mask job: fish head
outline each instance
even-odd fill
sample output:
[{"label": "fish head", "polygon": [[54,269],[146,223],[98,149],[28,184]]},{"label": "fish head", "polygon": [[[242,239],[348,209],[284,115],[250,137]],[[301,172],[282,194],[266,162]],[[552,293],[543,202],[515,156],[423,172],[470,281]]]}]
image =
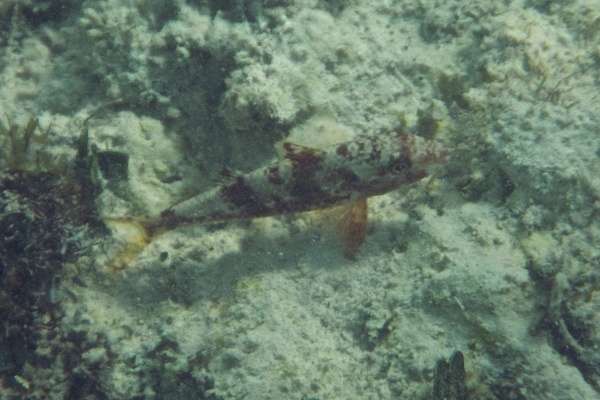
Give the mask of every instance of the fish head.
[{"label": "fish head", "polygon": [[415,135],[404,132],[391,132],[391,133],[369,137],[362,143],[362,152],[355,153],[355,174],[360,178],[356,190],[366,197],[386,193],[415,182],[425,177],[438,172],[441,166],[447,162],[450,152],[442,143],[425,139]]}]

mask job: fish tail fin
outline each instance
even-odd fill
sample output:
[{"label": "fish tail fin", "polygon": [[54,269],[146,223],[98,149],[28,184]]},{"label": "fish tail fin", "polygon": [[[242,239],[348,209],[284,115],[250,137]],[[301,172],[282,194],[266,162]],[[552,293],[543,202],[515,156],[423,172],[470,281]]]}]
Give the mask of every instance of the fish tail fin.
[{"label": "fish tail fin", "polygon": [[153,227],[152,220],[147,217],[134,218],[134,217],[106,217],[102,219],[111,231],[113,239],[105,253],[106,257],[103,263],[110,271],[118,271],[122,270],[132,263],[136,257],[141,253],[152,240],[156,233]]}]

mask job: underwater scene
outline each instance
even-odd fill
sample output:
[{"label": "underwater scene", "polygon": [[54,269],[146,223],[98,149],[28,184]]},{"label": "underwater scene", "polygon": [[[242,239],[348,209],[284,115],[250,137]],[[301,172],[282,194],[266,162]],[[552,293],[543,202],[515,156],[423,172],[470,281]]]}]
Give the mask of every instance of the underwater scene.
[{"label": "underwater scene", "polygon": [[0,399],[106,399],[475,400],[600,400],[600,5],[597,0],[485,0],[469,2],[454,0],[0,0]]}]

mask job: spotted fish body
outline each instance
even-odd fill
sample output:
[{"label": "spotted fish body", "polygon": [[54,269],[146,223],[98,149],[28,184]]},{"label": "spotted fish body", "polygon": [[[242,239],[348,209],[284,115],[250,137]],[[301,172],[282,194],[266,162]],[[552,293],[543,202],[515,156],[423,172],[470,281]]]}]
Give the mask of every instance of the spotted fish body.
[{"label": "spotted fish body", "polygon": [[419,180],[431,173],[430,169],[446,162],[449,152],[440,143],[429,141],[414,135],[402,132],[392,132],[375,136],[359,136],[355,140],[338,144],[322,149],[315,149],[284,142],[285,156],[269,165],[246,174],[233,177],[231,181],[173,206],[156,216],[149,216],[139,221],[150,236],[184,225],[193,224],[205,224],[240,219],[246,219],[324,209],[343,204],[360,204],[358,208],[351,212],[347,229],[359,231],[355,234],[364,236],[366,222],[366,199],[371,196],[383,194]]}]

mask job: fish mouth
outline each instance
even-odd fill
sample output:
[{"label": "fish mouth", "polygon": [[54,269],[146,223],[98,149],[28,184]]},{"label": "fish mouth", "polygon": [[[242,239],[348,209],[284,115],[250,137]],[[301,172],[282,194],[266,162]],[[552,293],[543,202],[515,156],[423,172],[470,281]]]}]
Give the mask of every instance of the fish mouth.
[{"label": "fish mouth", "polygon": [[443,167],[448,161],[451,154],[449,150],[441,147],[442,146],[430,149],[429,149],[421,159],[415,162],[414,169],[415,175],[419,173],[422,177],[434,175],[439,176],[441,174]]}]

